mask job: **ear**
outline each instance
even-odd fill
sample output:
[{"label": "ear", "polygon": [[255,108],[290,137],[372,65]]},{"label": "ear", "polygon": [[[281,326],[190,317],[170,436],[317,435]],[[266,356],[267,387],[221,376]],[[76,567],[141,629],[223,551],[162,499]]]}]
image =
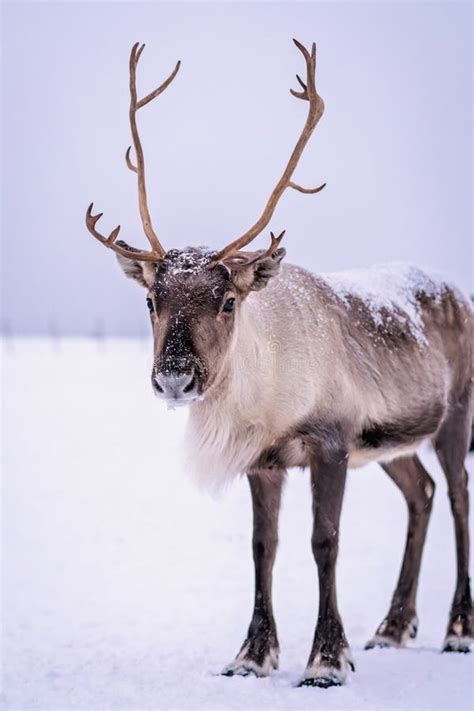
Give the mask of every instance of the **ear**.
[{"label": "ear", "polygon": [[140,261],[123,257],[122,255],[116,254],[119,264],[127,277],[135,280],[143,287],[147,289],[151,289],[155,282],[158,264],[154,262]]},{"label": "ear", "polygon": [[263,289],[268,283],[270,279],[278,274],[280,269],[280,263],[286,254],[285,248],[279,248],[270,255],[265,256],[249,265],[232,271],[232,280],[238,290],[246,294],[251,291],[257,291]]}]

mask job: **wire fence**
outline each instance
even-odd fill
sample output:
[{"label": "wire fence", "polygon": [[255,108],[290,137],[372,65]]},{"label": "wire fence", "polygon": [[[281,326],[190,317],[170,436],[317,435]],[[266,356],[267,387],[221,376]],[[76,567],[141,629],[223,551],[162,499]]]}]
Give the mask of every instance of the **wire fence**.
[{"label": "wire fence", "polygon": [[61,352],[63,344],[74,339],[86,340],[92,343],[98,352],[106,352],[110,344],[119,340],[134,341],[145,349],[149,346],[152,336],[144,331],[132,334],[118,334],[111,329],[109,330],[102,319],[98,319],[89,330],[81,333],[71,333],[66,331],[54,320],[48,321],[46,331],[38,333],[24,333],[16,330],[11,320],[3,319],[1,323],[0,336],[3,351],[10,353],[14,351],[17,344],[25,340],[36,340],[47,343],[52,352]]}]

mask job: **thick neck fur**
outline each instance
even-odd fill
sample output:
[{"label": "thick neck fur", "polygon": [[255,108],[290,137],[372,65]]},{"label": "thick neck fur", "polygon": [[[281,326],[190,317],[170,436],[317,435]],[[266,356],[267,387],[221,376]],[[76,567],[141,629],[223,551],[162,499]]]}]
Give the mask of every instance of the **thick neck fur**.
[{"label": "thick neck fur", "polygon": [[[203,400],[191,406],[189,429],[190,450],[193,471],[204,484],[219,487],[238,473],[246,470],[258,457],[262,451],[269,448],[292,427],[309,416],[314,411],[317,401],[333,400],[329,395],[332,378],[328,378],[327,359],[330,353],[328,344],[335,336],[333,322],[321,315],[322,308],[312,276],[293,267],[285,267],[281,278],[275,278],[264,291],[252,293],[242,305],[231,349],[219,376]],[[305,296],[291,291],[296,281],[300,284]]]},{"label": "thick neck fur", "polygon": [[190,409],[189,429],[190,453],[193,471],[201,482],[211,488],[220,488],[238,473],[245,470],[261,451],[270,445],[274,436],[268,418],[268,409],[265,404],[274,391],[274,376],[266,351],[265,335],[257,322],[258,309],[252,308],[251,298],[242,304],[235,328],[231,349],[219,375],[203,400],[192,405]]}]

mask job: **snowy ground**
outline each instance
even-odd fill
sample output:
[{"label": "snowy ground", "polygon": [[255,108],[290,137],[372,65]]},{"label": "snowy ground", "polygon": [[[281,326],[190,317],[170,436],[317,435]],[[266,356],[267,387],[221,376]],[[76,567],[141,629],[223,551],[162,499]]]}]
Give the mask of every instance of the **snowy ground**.
[{"label": "snowy ground", "polygon": [[473,703],[472,656],[439,654],[454,586],[454,538],[443,476],[430,450],[423,457],[438,486],[423,564],[419,594],[420,637],[406,650],[362,650],[386,612],[400,564],[407,519],[401,494],[376,465],[351,473],[344,505],[338,578],[340,607],[358,668],[346,687],[329,689],[295,688],[309,655],[317,608],[317,576],[310,549],[310,499],[307,473],[291,472],[284,497],[274,589],[275,607],[281,647],[280,671],[268,679],[221,677],[218,672],[238,651],[251,616],[253,575],[250,547],[250,500],[247,483],[240,479],[219,502],[197,491],[186,476],[181,460],[184,410],[170,412],[154,399],[149,384],[150,346],[136,342],[65,342],[54,347],[48,342],[20,341],[3,345],[4,401],[3,633],[4,707],[10,709],[468,709]]}]

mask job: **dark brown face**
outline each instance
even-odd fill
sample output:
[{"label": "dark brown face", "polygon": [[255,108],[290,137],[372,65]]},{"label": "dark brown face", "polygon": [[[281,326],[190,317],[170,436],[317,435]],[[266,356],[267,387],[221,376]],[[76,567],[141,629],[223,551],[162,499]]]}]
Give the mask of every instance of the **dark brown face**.
[{"label": "dark brown face", "polygon": [[231,346],[241,304],[249,292],[262,289],[279,270],[279,264],[285,253],[285,249],[279,248],[270,256],[263,254],[262,259],[254,260],[246,267],[232,270],[220,262],[209,269],[209,264],[217,253],[202,247],[168,251],[160,263],[142,262],[119,256],[119,261],[127,276],[134,279],[147,290],[146,300],[149,309],[154,339],[154,361],[151,378],[155,394],[171,404],[187,404],[199,398],[218,381]]},{"label": "dark brown face", "polygon": [[157,395],[165,400],[185,404],[201,396],[219,375],[225,354],[230,344],[239,300],[239,295],[232,281],[229,270],[220,264],[208,269],[208,264],[215,253],[202,249],[191,248],[186,250],[171,250],[157,268],[155,281],[147,296],[154,337],[154,362],[152,374],[152,385]]}]

